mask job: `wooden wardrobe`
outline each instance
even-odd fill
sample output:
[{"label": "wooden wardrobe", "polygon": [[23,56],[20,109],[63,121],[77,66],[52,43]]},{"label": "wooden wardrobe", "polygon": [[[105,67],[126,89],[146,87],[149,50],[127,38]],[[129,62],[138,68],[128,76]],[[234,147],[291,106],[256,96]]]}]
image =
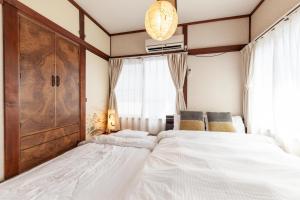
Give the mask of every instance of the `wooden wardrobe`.
[{"label": "wooden wardrobe", "polygon": [[[11,15],[16,18],[17,27],[13,27],[7,21],[4,25],[4,35],[13,29],[17,31],[17,41],[12,39],[8,39],[6,34],[5,45],[10,46],[6,49],[5,58],[5,126],[6,135],[11,134],[6,138],[5,149],[6,153],[5,168],[7,178],[30,169],[75,147],[82,138],[81,127],[81,91],[80,56],[80,46],[43,25],[18,12],[14,8],[4,9],[4,14],[6,18]],[[10,54],[12,59],[17,58],[17,61],[13,60],[6,60]],[[18,49],[11,49],[15,46]]]},{"label": "wooden wardrobe", "polygon": [[20,135],[21,139],[20,146],[20,163],[19,170],[24,171],[69,149],[75,146],[79,140],[80,105],[79,90],[79,46],[53,32],[23,16],[19,16],[19,59],[20,81]]}]

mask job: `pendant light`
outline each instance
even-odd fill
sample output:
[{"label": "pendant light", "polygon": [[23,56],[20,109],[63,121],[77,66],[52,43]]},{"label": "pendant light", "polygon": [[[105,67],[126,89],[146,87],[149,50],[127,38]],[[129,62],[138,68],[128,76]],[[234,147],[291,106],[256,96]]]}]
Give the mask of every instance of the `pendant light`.
[{"label": "pendant light", "polygon": [[145,27],[148,34],[154,39],[159,41],[163,41],[169,39],[176,31],[178,23],[178,17],[176,9],[171,3],[165,0],[157,0],[156,2],[152,4],[146,13],[145,18]]}]

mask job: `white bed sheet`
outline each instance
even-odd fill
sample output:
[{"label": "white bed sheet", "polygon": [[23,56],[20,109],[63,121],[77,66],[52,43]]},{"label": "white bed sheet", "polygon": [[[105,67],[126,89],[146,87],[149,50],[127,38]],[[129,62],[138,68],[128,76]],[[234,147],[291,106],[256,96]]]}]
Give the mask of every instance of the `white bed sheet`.
[{"label": "white bed sheet", "polygon": [[127,194],[125,199],[138,200],[250,200],[300,200],[300,158],[287,154],[281,150],[271,138],[260,136],[206,132],[172,131],[162,133],[157,137],[161,140],[147,160],[143,169],[139,176],[135,181],[135,185]]},{"label": "white bed sheet", "polygon": [[150,152],[148,148],[123,147],[118,145],[102,144],[97,143],[88,143],[72,150],[30,171],[8,181],[0,184],[0,199],[3,200],[88,200],[118,200],[123,198],[125,192],[136,175],[136,174],[142,167]]}]

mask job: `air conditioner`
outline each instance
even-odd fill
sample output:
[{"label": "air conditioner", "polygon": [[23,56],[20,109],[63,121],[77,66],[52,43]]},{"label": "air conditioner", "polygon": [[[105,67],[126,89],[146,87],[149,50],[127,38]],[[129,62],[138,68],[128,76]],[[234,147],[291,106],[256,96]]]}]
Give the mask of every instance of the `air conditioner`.
[{"label": "air conditioner", "polygon": [[159,41],[151,39],[147,39],[145,42],[146,50],[147,53],[153,53],[166,52],[175,51],[184,50],[184,36],[182,35],[174,35],[174,36],[167,40],[163,41]]}]

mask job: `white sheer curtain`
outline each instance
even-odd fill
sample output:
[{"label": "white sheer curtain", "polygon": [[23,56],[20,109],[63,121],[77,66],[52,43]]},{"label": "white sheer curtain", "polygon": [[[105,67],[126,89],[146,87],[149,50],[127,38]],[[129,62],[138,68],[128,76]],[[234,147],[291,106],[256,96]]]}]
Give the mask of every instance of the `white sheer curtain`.
[{"label": "white sheer curtain", "polygon": [[270,33],[256,43],[254,59],[254,70],[250,101],[251,119],[251,132],[268,134],[274,136],[285,147],[287,151],[300,155],[300,128],[299,124],[300,108],[300,12],[298,11],[277,26],[275,30]]},{"label": "white sheer curtain", "polygon": [[168,65],[168,61],[166,56],[158,56],[154,57],[135,59],[125,59],[124,62],[122,71],[116,89],[116,94],[121,125],[121,129],[145,130],[155,134],[164,129],[165,127],[165,121],[166,115],[172,115],[176,113],[176,90],[172,81]]}]

